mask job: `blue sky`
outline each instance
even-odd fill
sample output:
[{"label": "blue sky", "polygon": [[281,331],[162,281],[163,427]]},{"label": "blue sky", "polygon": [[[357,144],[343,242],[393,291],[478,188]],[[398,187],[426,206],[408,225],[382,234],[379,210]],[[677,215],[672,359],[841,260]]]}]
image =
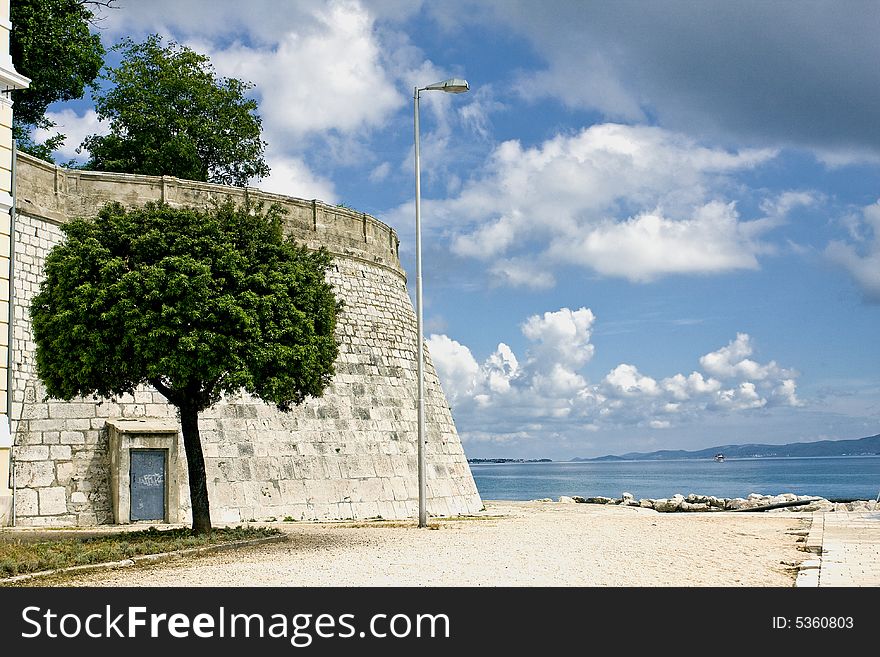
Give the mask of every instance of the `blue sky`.
[{"label": "blue sky", "polygon": [[[469,79],[468,95],[422,94],[422,180],[426,321],[430,347],[468,456],[565,458],[668,448],[694,449],[724,443],[858,438],[880,432],[880,348],[876,337],[880,311],[880,118],[880,5],[874,2],[538,2],[534,0],[322,1],[121,0],[100,26],[106,44],[157,32],[210,55],[219,73],[255,82],[272,174],[256,187],[356,207],[392,224],[401,237],[404,266],[413,272],[412,89],[455,76]],[[88,99],[50,108],[69,138],[58,160],[81,157],[74,151],[84,136],[103,130]]]}]

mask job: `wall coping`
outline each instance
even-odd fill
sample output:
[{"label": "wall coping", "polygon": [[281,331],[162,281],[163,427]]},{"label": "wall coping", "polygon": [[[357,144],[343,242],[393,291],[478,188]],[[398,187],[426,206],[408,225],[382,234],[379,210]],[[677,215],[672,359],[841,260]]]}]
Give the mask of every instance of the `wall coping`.
[{"label": "wall coping", "polygon": [[17,151],[17,212],[61,224],[74,217],[87,215],[109,201],[116,200],[128,206],[140,205],[149,201],[167,202],[171,205],[209,206],[213,201],[222,201],[228,198],[238,202],[255,202],[276,203],[288,210],[287,224],[296,240],[312,247],[324,246],[335,255],[351,258],[392,270],[405,278],[399,259],[399,239],[394,229],[369,214],[314,199],[307,199],[264,191],[254,187],[239,187],[161,176],[68,169]]}]

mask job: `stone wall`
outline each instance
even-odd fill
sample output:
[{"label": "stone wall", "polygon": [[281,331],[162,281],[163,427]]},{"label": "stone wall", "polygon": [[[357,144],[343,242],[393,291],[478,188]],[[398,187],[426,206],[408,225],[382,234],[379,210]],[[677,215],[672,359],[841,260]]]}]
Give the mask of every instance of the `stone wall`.
[{"label": "stone wall", "polygon": [[[397,253],[398,239],[391,229],[370,216],[319,203],[243,189],[154,177],[67,171],[23,155],[19,157],[16,241],[13,421],[17,420],[16,508],[20,525],[62,525],[112,522],[107,421],[116,418],[163,418],[176,421],[174,410],[157,391],[147,388],[116,400],[49,401],[34,372],[34,346],[27,309],[39,287],[45,255],[61,238],[60,225],[70,217],[89,215],[110,199],[132,205],[159,199],[174,205],[205,205],[224,198],[277,201],[287,208],[286,231],[311,247],[325,246],[335,255],[329,278],[346,305],[337,329],[341,344],[336,376],[322,398],[310,399],[288,414],[247,396],[225,400],[202,414],[200,421],[213,519],[228,522],[268,519],[403,518],[417,514],[416,436],[417,432],[415,318]],[[470,514],[482,507],[444,396],[429,356],[426,371],[428,512],[435,515]],[[178,473],[181,505],[176,520],[188,521],[188,484],[185,469]]]},{"label": "stone wall", "polygon": [[16,71],[10,55],[10,0],[0,0],[0,99],[0,526],[5,525],[11,515],[11,492],[7,487],[6,465],[11,444],[10,434],[8,380],[10,355],[9,346],[9,303],[12,277],[10,253],[11,241],[11,221],[10,212],[13,204],[12,191],[13,145],[12,135],[13,111],[12,90],[28,87],[30,81]]}]

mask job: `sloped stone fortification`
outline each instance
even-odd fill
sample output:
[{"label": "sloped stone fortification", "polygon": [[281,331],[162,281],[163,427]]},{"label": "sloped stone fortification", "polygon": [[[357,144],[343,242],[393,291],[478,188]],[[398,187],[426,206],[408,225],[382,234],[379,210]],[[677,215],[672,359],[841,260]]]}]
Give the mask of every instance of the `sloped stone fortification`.
[{"label": "sloped stone fortification", "polygon": [[[117,400],[46,401],[34,369],[34,346],[27,309],[40,284],[44,257],[61,238],[60,224],[75,216],[90,216],[107,201],[117,200],[129,206],[159,199],[174,205],[205,205],[225,198],[276,201],[287,209],[286,230],[309,247],[326,246],[335,256],[329,277],[346,305],[337,330],[341,344],[336,376],[325,394],[285,414],[264,403],[246,397],[227,400],[202,414],[200,421],[213,519],[232,522],[264,519],[405,518],[417,514],[416,411],[416,340],[415,317],[398,257],[398,239],[391,229],[370,216],[345,209],[262,192],[160,177],[68,171],[19,154],[17,177],[17,197],[13,421],[18,420],[16,460],[16,505],[18,525],[65,525],[113,522],[108,424],[120,419],[159,419],[174,427],[174,410],[159,393],[147,388]],[[429,357],[426,370],[428,512],[437,515],[470,514],[482,507],[442,390]],[[176,476],[181,508],[168,510],[170,521],[187,520],[188,488],[185,467]]]}]

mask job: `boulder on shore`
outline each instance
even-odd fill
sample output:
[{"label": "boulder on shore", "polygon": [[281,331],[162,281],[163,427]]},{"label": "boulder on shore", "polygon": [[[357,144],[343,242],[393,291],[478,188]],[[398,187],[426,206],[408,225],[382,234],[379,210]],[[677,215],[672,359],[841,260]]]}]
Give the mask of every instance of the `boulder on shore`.
[{"label": "boulder on shore", "polygon": [[790,503],[796,501],[809,503],[804,505],[780,507],[778,511],[803,512],[826,511],[865,512],[880,509],[875,500],[859,500],[843,503],[833,503],[824,498],[796,495],[792,493],[785,493],[771,496],[758,493],[750,493],[747,498],[721,498],[690,493],[687,497],[677,493],[670,498],[651,499],[647,498],[636,499],[631,493],[624,492],[619,500],[602,496],[591,497],[565,496],[558,498],[561,503],[608,504],[646,508],[651,508],[662,513],[685,511],[687,512],[729,510],[759,509],[773,505]]},{"label": "boulder on shore", "polygon": [[683,500],[674,498],[670,499],[664,498],[654,500],[653,507],[656,511],[664,513],[678,511]]},{"label": "boulder on shore", "polygon": [[718,509],[724,509],[726,500],[723,498],[717,498],[713,496],[709,496],[707,501],[710,507]]},{"label": "boulder on shore", "polygon": [[567,503],[571,504],[575,503],[575,501],[572,497],[566,496],[561,496],[557,499],[559,503]]},{"label": "boulder on shore", "polygon": [[686,501],[682,502],[679,508],[680,511],[708,511],[710,508],[708,503],[690,503]]},{"label": "boulder on shore", "polygon": [[584,501],[584,503],[597,504],[609,504],[615,502],[612,498],[601,496],[582,498]]}]

